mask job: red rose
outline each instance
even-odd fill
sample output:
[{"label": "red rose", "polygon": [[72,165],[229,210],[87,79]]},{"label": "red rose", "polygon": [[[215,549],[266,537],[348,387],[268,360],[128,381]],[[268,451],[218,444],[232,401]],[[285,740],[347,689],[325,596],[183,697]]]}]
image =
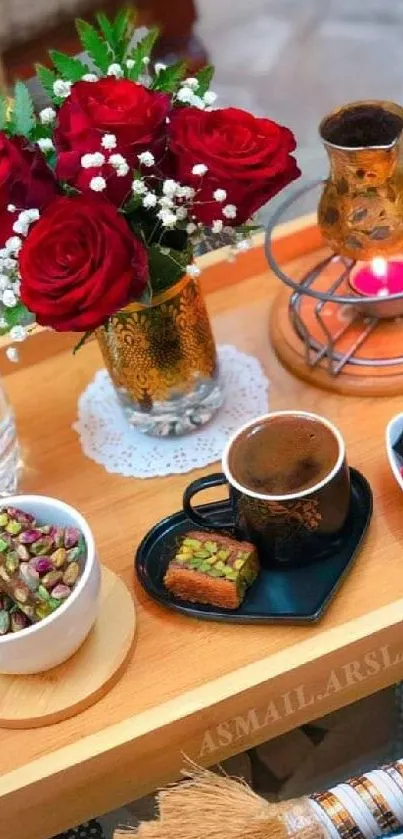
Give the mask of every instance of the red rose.
[{"label": "red rose", "polygon": [[[56,195],[58,191],[55,176],[47,164],[44,156],[38,147],[30,144],[24,137],[16,137],[8,138],[4,133],[0,131],[0,247],[2,247],[7,239],[14,234],[12,228],[21,210],[28,209],[37,209],[42,210]],[[17,209],[17,213],[10,213],[7,209],[8,204],[14,204]]]},{"label": "red rose", "polygon": [[[193,108],[181,108],[171,116],[169,145],[174,157],[174,176],[180,183],[196,188],[194,214],[197,220],[209,225],[216,219],[221,219],[226,224],[235,226],[246,221],[257,210],[285,186],[300,175],[295,159],[290,154],[296,147],[295,139],[290,130],[270,120],[256,117],[241,109],[229,108],[207,112]],[[192,174],[192,167],[201,163],[207,166],[207,171],[202,177]],[[219,204],[212,195],[217,188],[227,191],[225,201]],[[228,218],[222,211],[228,204],[236,206],[236,217]]]},{"label": "red rose", "polygon": [[96,329],[111,315],[139,296],[148,281],[148,262],[146,249],[130,230],[126,221],[108,201],[91,195],[70,197],[58,197],[46,210],[30,232],[22,247],[19,258],[21,278],[21,298],[29,310],[35,314],[38,323],[62,331],[86,331]]},{"label": "red rose", "polygon": [[[81,166],[81,157],[87,153],[102,152],[107,160],[110,154],[119,154],[124,157],[132,170],[139,167],[138,154],[145,151],[151,151],[157,160],[163,156],[166,144],[166,117],[170,107],[169,95],[151,91],[132,81],[107,77],[95,82],[80,81],[73,85],[70,96],[65,100],[58,113],[58,122],[55,134],[55,142],[58,154],[57,176],[82,191],[88,190],[91,177],[102,175],[107,182],[106,195],[117,207],[121,205],[130,191],[132,176],[129,172],[125,177],[118,177],[112,166],[107,163],[100,167],[86,169]],[[117,140],[116,148],[109,151],[102,148],[101,141],[104,134],[114,134]]]}]

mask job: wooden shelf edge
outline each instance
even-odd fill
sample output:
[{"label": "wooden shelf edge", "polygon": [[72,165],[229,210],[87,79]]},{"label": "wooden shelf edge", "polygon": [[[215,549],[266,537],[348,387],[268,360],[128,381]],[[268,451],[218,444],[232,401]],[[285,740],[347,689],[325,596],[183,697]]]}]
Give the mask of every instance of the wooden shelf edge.
[{"label": "wooden shelf edge", "polygon": [[[183,743],[184,753],[195,759],[201,759],[200,750],[204,732],[212,725],[232,717],[237,707],[241,713],[257,706],[262,700],[267,703],[270,693],[270,683],[275,683],[277,694],[285,693],[291,685],[303,684],[306,692],[310,691],[316,680],[323,680],[327,671],[332,672],[336,666],[340,669],[349,662],[362,658],[366,654],[397,645],[400,647],[403,607],[402,599],[334,628],[313,639],[309,637],[285,650],[231,672],[151,709],[142,712],[44,756],[1,776],[2,809],[7,807],[7,798],[42,783],[50,782],[58,772],[82,771],[111,750],[118,754],[130,744],[132,748],[142,750],[148,739],[164,735],[173,727],[187,719],[191,728],[200,732],[196,739],[199,752],[192,755]],[[345,702],[341,700],[340,693],[335,691],[318,703],[318,712],[322,715],[352,701],[349,688],[355,685],[346,683]],[[295,715],[287,719],[283,717],[271,725],[258,742],[277,736],[305,721],[303,713],[300,722]],[[374,668],[373,678],[369,677],[366,695],[382,688],[387,672]],[[403,655],[397,655],[391,666],[398,668],[401,678]],[[230,751],[223,749],[218,758],[229,756]],[[247,749],[250,738],[246,731],[245,737]],[[312,718],[312,708],[306,718]]]}]

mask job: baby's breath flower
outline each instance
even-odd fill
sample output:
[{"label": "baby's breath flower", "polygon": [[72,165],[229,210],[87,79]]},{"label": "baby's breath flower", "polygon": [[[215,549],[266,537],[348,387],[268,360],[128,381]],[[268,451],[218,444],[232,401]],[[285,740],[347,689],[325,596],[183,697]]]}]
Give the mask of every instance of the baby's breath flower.
[{"label": "baby's breath flower", "polygon": [[195,196],[195,192],[194,188],[187,186],[183,186],[185,187],[180,186],[177,190],[177,197],[180,198],[184,198],[190,200]]},{"label": "baby's breath flower", "polygon": [[52,123],[56,118],[56,111],[51,107],[46,107],[40,111],[39,115],[40,121],[44,125]]},{"label": "baby's breath flower", "polygon": [[8,204],[7,207],[7,211],[12,213],[16,212],[17,207],[13,204]]},{"label": "baby's breath flower", "polygon": [[184,80],[183,84],[187,87],[191,89],[192,91],[196,91],[199,87],[199,83],[197,79],[198,78],[190,77]]},{"label": "baby's breath flower", "polygon": [[192,174],[199,176],[202,176],[207,172],[208,168],[205,164],[201,163],[194,165],[192,169]]},{"label": "baby's breath flower", "polygon": [[120,64],[116,63],[112,63],[108,68],[107,71],[107,76],[115,76],[116,78],[120,78],[122,77],[124,72],[123,69]]},{"label": "baby's breath flower", "polygon": [[193,263],[186,266],[186,271],[188,275],[192,278],[196,278],[200,276],[201,272],[201,271],[200,267]]},{"label": "baby's breath flower", "polygon": [[250,249],[250,242],[246,239],[240,239],[236,244],[236,249],[241,252],[242,252],[246,251]]},{"label": "baby's breath flower", "polygon": [[178,90],[176,97],[180,102],[189,104],[191,103],[194,96],[192,89],[189,87],[183,87]]},{"label": "baby's breath flower", "polygon": [[7,255],[14,254],[18,254],[21,249],[22,245],[21,239],[17,236],[13,236],[8,239],[5,244],[5,250]]},{"label": "baby's breath flower", "polygon": [[141,153],[137,156],[141,164],[147,167],[150,167],[154,165],[155,161],[154,155],[150,152],[146,151]]},{"label": "baby's breath flower", "polygon": [[145,66],[149,65],[150,61],[150,57],[148,56],[144,56],[142,60],[142,62]]},{"label": "baby's breath flower", "polygon": [[129,58],[129,59],[126,60],[126,67],[130,70],[135,66],[135,62],[134,60]]},{"label": "baby's breath flower", "polygon": [[225,205],[222,211],[224,216],[229,219],[233,219],[236,218],[237,213],[237,209],[235,205],[231,204],[226,204],[228,205]]},{"label": "baby's breath flower", "polygon": [[104,178],[100,176],[97,176],[92,178],[89,185],[91,190],[95,191],[96,192],[102,192],[106,187],[106,182]]},{"label": "baby's breath flower", "polygon": [[[18,363],[19,359],[19,355],[18,351],[16,347],[11,346],[6,349],[6,355],[9,361],[13,363]],[[2,327],[5,328],[7,327]]]},{"label": "baby's breath flower", "polygon": [[109,163],[115,170],[118,177],[123,177],[127,175],[129,171],[129,166],[126,159],[120,154],[114,154],[109,157]]},{"label": "baby's breath flower", "polygon": [[213,194],[214,199],[218,202],[222,202],[226,200],[227,195],[226,191],[223,189],[216,189]]},{"label": "baby's breath flower", "polygon": [[19,325],[16,325],[11,328],[10,332],[10,336],[11,340],[18,342],[24,341],[26,337],[26,330],[23,326]]},{"label": "baby's breath flower", "polygon": [[37,143],[42,152],[46,153],[54,150],[55,147],[53,142],[51,138],[38,138]]},{"label": "baby's breath flower", "polygon": [[72,82],[68,81],[60,80],[61,79],[54,81],[53,87],[53,91],[56,96],[62,98],[67,98],[70,94],[71,90]]},{"label": "baby's breath flower", "polygon": [[205,103],[203,99],[199,96],[195,94],[192,97],[191,102],[190,104],[194,107],[195,107],[202,110],[205,108]]},{"label": "baby's breath flower", "polygon": [[90,153],[84,154],[81,158],[81,166],[84,168],[97,168],[101,166],[105,163],[105,156],[100,152],[96,152],[94,153]]},{"label": "baby's breath flower", "polygon": [[156,195],[150,192],[148,192],[143,199],[142,203],[145,208],[148,209],[155,207],[157,203],[157,199]]},{"label": "baby's breath flower", "polygon": [[178,220],[183,220],[187,218],[188,212],[186,208],[186,207],[181,206],[176,209],[176,216]]},{"label": "baby's breath flower", "polygon": [[212,230],[213,234],[218,234],[222,232],[223,226],[223,221],[219,219],[212,221]]},{"label": "baby's breath flower", "polygon": [[188,235],[191,235],[196,232],[197,228],[197,225],[192,222],[191,222],[186,225],[186,231]]},{"label": "baby's breath flower", "polygon": [[107,133],[108,134],[104,134],[101,141],[101,145],[104,149],[109,150],[116,148],[117,143],[117,139],[115,135]]},{"label": "baby's breath flower", "polygon": [[14,308],[17,302],[17,299],[14,293],[11,289],[5,289],[2,296],[2,301],[5,307],[10,308]]},{"label": "baby's breath flower", "polygon": [[38,220],[40,215],[39,210],[34,208],[30,209],[24,210],[19,214],[19,219],[23,224],[28,225],[33,222]]},{"label": "baby's breath flower", "polygon": [[164,70],[167,69],[167,65],[161,62],[157,62],[154,66],[154,70],[157,75]]},{"label": "baby's breath flower", "polygon": [[204,104],[210,106],[214,104],[217,99],[217,95],[215,92],[211,91],[206,91],[206,92],[203,97]]},{"label": "baby's breath flower", "polygon": [[96,74],[92,73],[88,73],[82,76],[82,78],[83,81],[89,82],[93,83],[98,81],[98,77]]},{"label": "baby's breath flower", "polygon": [[163,208],[157,214],[162,223],[163,227],[171,228],[175,226],[177,221],[176,216],[174,213],[167,209]]},{"label": "baby's breath flower", "polygon": [[19,220],[15,221],[12,228],[14,232],[23,236],[26,236],[28,232],[28,224],[18,219]]},{"label": "baby's breath flower", "polygon": [[171,179],[166,179],[163,183],[162,192],[163,190],[164,196],[165,195],[169,197],[173,197],[177,192],[178,188],[178,184],[175,180]]},{"label": "baby's breath flower", "polygon": [[135,179],[132,184],[132,192],[136,195],[142,195],[146,193],[147,192],[147,188],[144,182],[140,179]]},{"label": "baby's breath flower", "polygon": [[164,196],[159,199],[159,203],[161,207],[170,209],[174,206],[174,202],[173,199],[168,196]]}]

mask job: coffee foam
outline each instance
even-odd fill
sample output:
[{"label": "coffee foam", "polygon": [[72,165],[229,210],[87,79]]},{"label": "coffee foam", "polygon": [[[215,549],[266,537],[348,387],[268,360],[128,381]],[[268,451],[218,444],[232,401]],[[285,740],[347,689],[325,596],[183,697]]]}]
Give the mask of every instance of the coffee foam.
[{"label": "coffee foam", "polygon": [[229,452],[229,468],[236,481],[247,489],[257,493],[271,495],[286,495],[301,492],[314,486],[322,481],[336,464],[339,452],[338,442],[330,428],[317,420],[297,415],[280,415],[260,422],[244,430],[234,442]]}]

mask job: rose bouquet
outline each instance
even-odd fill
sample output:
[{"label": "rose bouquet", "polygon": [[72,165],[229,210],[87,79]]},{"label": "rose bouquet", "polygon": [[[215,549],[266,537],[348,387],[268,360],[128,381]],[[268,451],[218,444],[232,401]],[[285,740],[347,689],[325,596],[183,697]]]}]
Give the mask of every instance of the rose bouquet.
[{"label": "rose bouquet", "polygon": [[37,75],[52,103],[36,114],[26,85],[17,82],[11,106],[5,99],[0,100],[0,333],[10,332],[12,340],[22,340],[33,322],[56,329],[84,332],[84,338],[134,300],[147,302],[186,274],[196,277],[199,271],[192,258],[199,243],[214,247],[214,239],[223,233],[236,250],[246,249],[251,229],[250,219],[254,212],[300,174],[292,154],[296,143],[289,129],[236,108],[214,109],[215,95],[209,88],[213,71],[210,66],[188,79],[184,63],[153,66],[150,56],[158,32],[153,30],[137,43],[133,35],[132,12],[121,11],[113,22],[99,13],[96,27],[82,21],[76,22],[85,57],[76,58],[51,50],[53,69],[37,66]]}]

